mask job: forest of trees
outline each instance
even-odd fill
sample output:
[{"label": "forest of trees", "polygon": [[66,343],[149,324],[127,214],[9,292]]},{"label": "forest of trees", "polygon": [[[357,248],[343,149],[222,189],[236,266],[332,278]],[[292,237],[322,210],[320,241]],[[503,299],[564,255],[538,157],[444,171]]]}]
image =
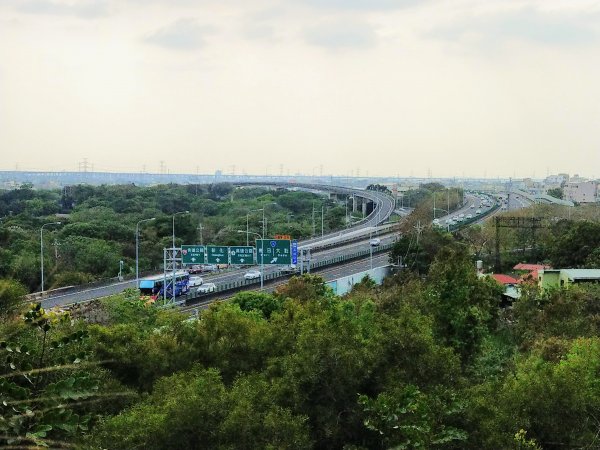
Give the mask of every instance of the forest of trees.
[{"label": "forest of trees", "polygon": [[[244,292],[191,316],[177,310],[145,307],[135,289],[66,311],[46,311],[38,304],[24,304],[24,295],[36,284],[39,227],[56,213],[69,214],[60,228],[48,229],[47,242],[59,241],[61,258],[53,268],[52,283],[75,269],[60,265],[67,260],[89,278],[103,276],[98,260],[129,254],[136,220],[157,216],[156,224],[144,229],[146,266],[151,264],[152,246],[170,240],[170,215],[184,208],[193,212],[178,219],[177,235],[184,239],[197,239],[197,222],[203,220],[205,241],[230,237],[224,230],[229,220],[243,230],[246,211],[275,202],[268,216],[274,233],[285,229],[292,213],[303,233],[310,234],[312,209],[322,198],[307,193],[240,189],[217,185],[155,188],[82,186],[61,191],[34,191],[29,187],[2,193],[2,224],[0,231],[0,445],[15,448],[150,449],[526,449],[577,449],[598,447],[600,398],[600,286],[593,284],[546,290],[525,283],[521,288],[521,297],[508,307],[501,300],[502,287],[490,278],[478,278],[473,263],[493,249],[493,227],[469,227],[454,235],[413,225],[429,220],[432,192],[446,197],[449,193],[432,186],[420,188],[421,198],[389,255],[397,270],[379,286],[366,277],[346,296],[337,298],[318,275],[295,277],[272,292]],[[600,228],[593,211],[577,209],[572,218],[556,216],[556,210],[535,210],[551,218],[537,236],[540,257],[558,267],[598,267],[600,263]],[[522,230],[506,230],[501,237],[505,259],[529,239]],[[331,204],[331,227],[342,226],[344,208]]]},{"label": "forest of trees", "polygon": [[[133,185],[103,186],[78,185],[57,190],[34,190],[29,184],[12,191],[0,191],[0,278],[9,277],[19,281],[31,291],[40,290],[40,228],[44,223],[61,222],[44,228],[44,260],[46,289],[78,284],[104,278],[115,277],[119,270],[119,261],[124,261],[124,275],[135,273],[135,231],[137,222],[143,219],[156,218],[140,227],[140,270],[156,270],[163,261],[163,247],[171,247],[172,227],[172,214],[185,210],[191,213],[178,216],[175,221],[176,243],[203,244],[237,245],[245,244],[247,237],[236,230],[246,230],[246,216],[251,211],[264,208],[268,235],[285,234],[301,239],[309,236],[313,233],[312,214],[314,206],[320,231],[322,205],[324,209],[325,232],[345,227],[346,206],[312,193],[260,188],[236,188],[228,184],[169,186],[139,187]],[[249,217],[250,231],[261,232],[262,212],[253,211]]]},{"label": "forest of trees", "polygon": [[227,302],[215,304],[194,319],[177,311],[143,307],[134,290],[100,301],[91,312],[54,313],[15,301],[25,292],[14,280],[0,284],[1,330],[0,428],[4,443],[24,448],[40,445],[94,449],[238,449],[538,449],[595,448],[600,425],[595,418],[600,407],[600,392],[597,378],[600,368],[600,288],[595,285],[543,291],[532,285],[523,287],[521,298],[510,308],[500,308],[501,289],[493,280],[476,277],[470,246],[438,232],[422,251],[427,257],[386,279],[381,288],[366,278],[345,297],[335,297],[317,275],[296,277],[272,293],[244,292]]}]

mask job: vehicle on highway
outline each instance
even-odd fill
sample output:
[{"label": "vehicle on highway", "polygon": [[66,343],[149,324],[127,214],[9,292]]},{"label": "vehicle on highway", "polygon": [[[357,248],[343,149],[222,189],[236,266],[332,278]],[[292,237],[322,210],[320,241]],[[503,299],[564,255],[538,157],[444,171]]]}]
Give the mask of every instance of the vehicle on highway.
[{"label": "vehicle on highway", "polygon": [[477,209],[476,211],[476,215],[480,215],[482,212],[482,210],[481,209]]},{"label": "vehicle on highway", "polygon": [[197,288],[196,291],[197,294],[201,294],[215,292],[217,287],[215,283],[205,283]]},{"label": "vehicle on highway", "polygon": [[202,265],[194,265],[187,269],[187,271],[191,274],[196,274],[208,272],[213,272],[218,270],[218,269],[217,265],[211,264],[206,264]]},{"label": "vehicle on highway", "polygon": [[261,277],[261,272],[258,270],[253,270],[246,272],[244,275],[244,279],[246,280],[250,280],[257,279]]},{"label": "vehicle on highway", "polygon": [[[166,297],[169,298],[173,296],[173,292],[172,288],[173,282],[173,274],[162,274],[147,277],[140,279],[138,288],[139,288],[141,296],[150,297],[152,301],[154,301],[164,296],[165,293],[164,284],[166,278]],[[175,297],[189,293],[189,274],[184,271],[175,272]]]},{"label": "vehicle on highway", "polygon": [[374,238],[370,240],[370,245],[373,246],[379,246],[381,244],[381,240],[378,238]]},{"label": "vehicle on highway", "polygon": [[471,204],[470,208],[473,208],[471,209],[475,208],[475,204]]},{"label": "vehicle on highway", "polygon": [[203,271],[203,266],[201,265],[191,265],[187,270],[189,274],[195,274],[202,273]]},{"label": "vehicle on highway", "polygon": [[468,214],[466,217],[466,219],[472,219],[473,217],[473,215],[472,214]]},{"label": "vehicle on highway", "polygon": [[286,273],[294,273],[298,271],[297,265],[293,264],[288,266],[283,266],[280,270],[281,272]]},{"label": "vehicle on highway", "polygon": [[203,284],[203,280],[202,277],[196,276],[190,276],[189,279],[189,287],[197,287]]}]

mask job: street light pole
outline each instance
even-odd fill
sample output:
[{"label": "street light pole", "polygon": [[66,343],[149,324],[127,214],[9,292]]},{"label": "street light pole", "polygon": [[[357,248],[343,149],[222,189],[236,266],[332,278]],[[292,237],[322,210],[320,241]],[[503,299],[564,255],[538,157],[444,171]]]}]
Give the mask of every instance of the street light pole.
[{"label": "street light pole", "polygon": [[372,237],[372,231],[371,229],[370,234],[369,248],[370,250],[370,268],[372,271],[373,267],[373,258],[372,260],[373,254],[373,246],[371,245]]},{"label": "street light pole", "polygon": [[[176,280],[176,275],[175,277],[176,270],[175,265],[176,267],[176,263],[175,232],[175,216],[179,214],[189,214],[189,211],[181,211],[173,214],[172,219],[172,301],[175,302]],[[166,293],[166,285],[164,288]]]},{"label": "street light pole", "polygon": [[149,218],[151,219],[146,219],[138,221],[136,225],[136,235],[135,233],[136,241],[136,289],[139,289],[139,228],[140,224],[146,222],[155,220],[155,218]]},{"label": "street light pole", "polygon": [[248,211],[246,215],[247,216],[246,236],[247,237],[246,246],[249,246],[249,217],[250,213],[254,212],[263,211],[263,218],[264,216],[264,208],[259,208],[261,209],[256,209]]},{"label": "street light pole", "polygon": [[43,230],[45,226],[54,225],[59,225],[62,223],[60,222],[52,222],[50,223],[46,223],[41,226],[40,231],[40,243],[41,265],[41,292],[43,295],[44,291],[44,266],[43,245]]},{"label": "street light pole", "polygon": [[[260,270],[261,276],[261,284],[260,286],[262,291],[264,284],[264,233],[261,237],[261,234],[253,232],[250,233],[253,234],[261,238],[261,252],[260,256],[261,260],[261,272]],[[237,233],[244,233],[244,231],[242,230],[236,230]],[[257,259],[259,255],[258,249],[257,247]]]},{"label": "street light pole", "polygon": [[315,233],[315,213],[314,202],[313,200],[312,207],[312,237],[314,237]]},{"label": "street light pole", "polygon": [[322,234],[322,238],[324,235],[324,205],[322,205],[321,218],[322,218],[321,222]]}]

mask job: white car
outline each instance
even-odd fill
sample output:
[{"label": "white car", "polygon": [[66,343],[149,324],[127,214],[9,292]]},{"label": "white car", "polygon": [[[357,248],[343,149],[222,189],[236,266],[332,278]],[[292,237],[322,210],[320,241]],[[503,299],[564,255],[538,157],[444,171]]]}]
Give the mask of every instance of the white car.
[{"label": "white car", "polygon": [[190,275],[188,284],[190,288],[200,286],[203,284],[203,280],[202,277],[196,276],[191,276]]},{"label": "white car", "polygon": [[215,292],[217,287],[215,283],[205,283],[200,286],[196,289],[196,293],[199,294]]},{"label": "white car", "polygon": [[250,280],[257,279],[261,277],[261,272],[257,270],[252,270],[244,274],[244,279],[246,280]]},{"label": "white car", "polygon": [[472,214],[468,214],[466,217],[466,219],[472,219],[473,217],[473,215]]},{"label": "white car", "polygon": [[381,240],[378,238],[374,238],[370,240],[370,245],[373,246],[379,246],[381,244]]}]

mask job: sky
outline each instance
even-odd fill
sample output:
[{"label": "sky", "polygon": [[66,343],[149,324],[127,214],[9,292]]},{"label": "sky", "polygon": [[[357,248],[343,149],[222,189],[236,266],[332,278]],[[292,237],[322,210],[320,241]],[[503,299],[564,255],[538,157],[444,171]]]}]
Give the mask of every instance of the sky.
[{"label": "sky", "polygon": [[560,172],[600,178],[600,1],[585,0],[0,0],[0,170],[78,170],[85,159],[90,170],[182,173],[315,174],[436,177],[537,177]]}]

